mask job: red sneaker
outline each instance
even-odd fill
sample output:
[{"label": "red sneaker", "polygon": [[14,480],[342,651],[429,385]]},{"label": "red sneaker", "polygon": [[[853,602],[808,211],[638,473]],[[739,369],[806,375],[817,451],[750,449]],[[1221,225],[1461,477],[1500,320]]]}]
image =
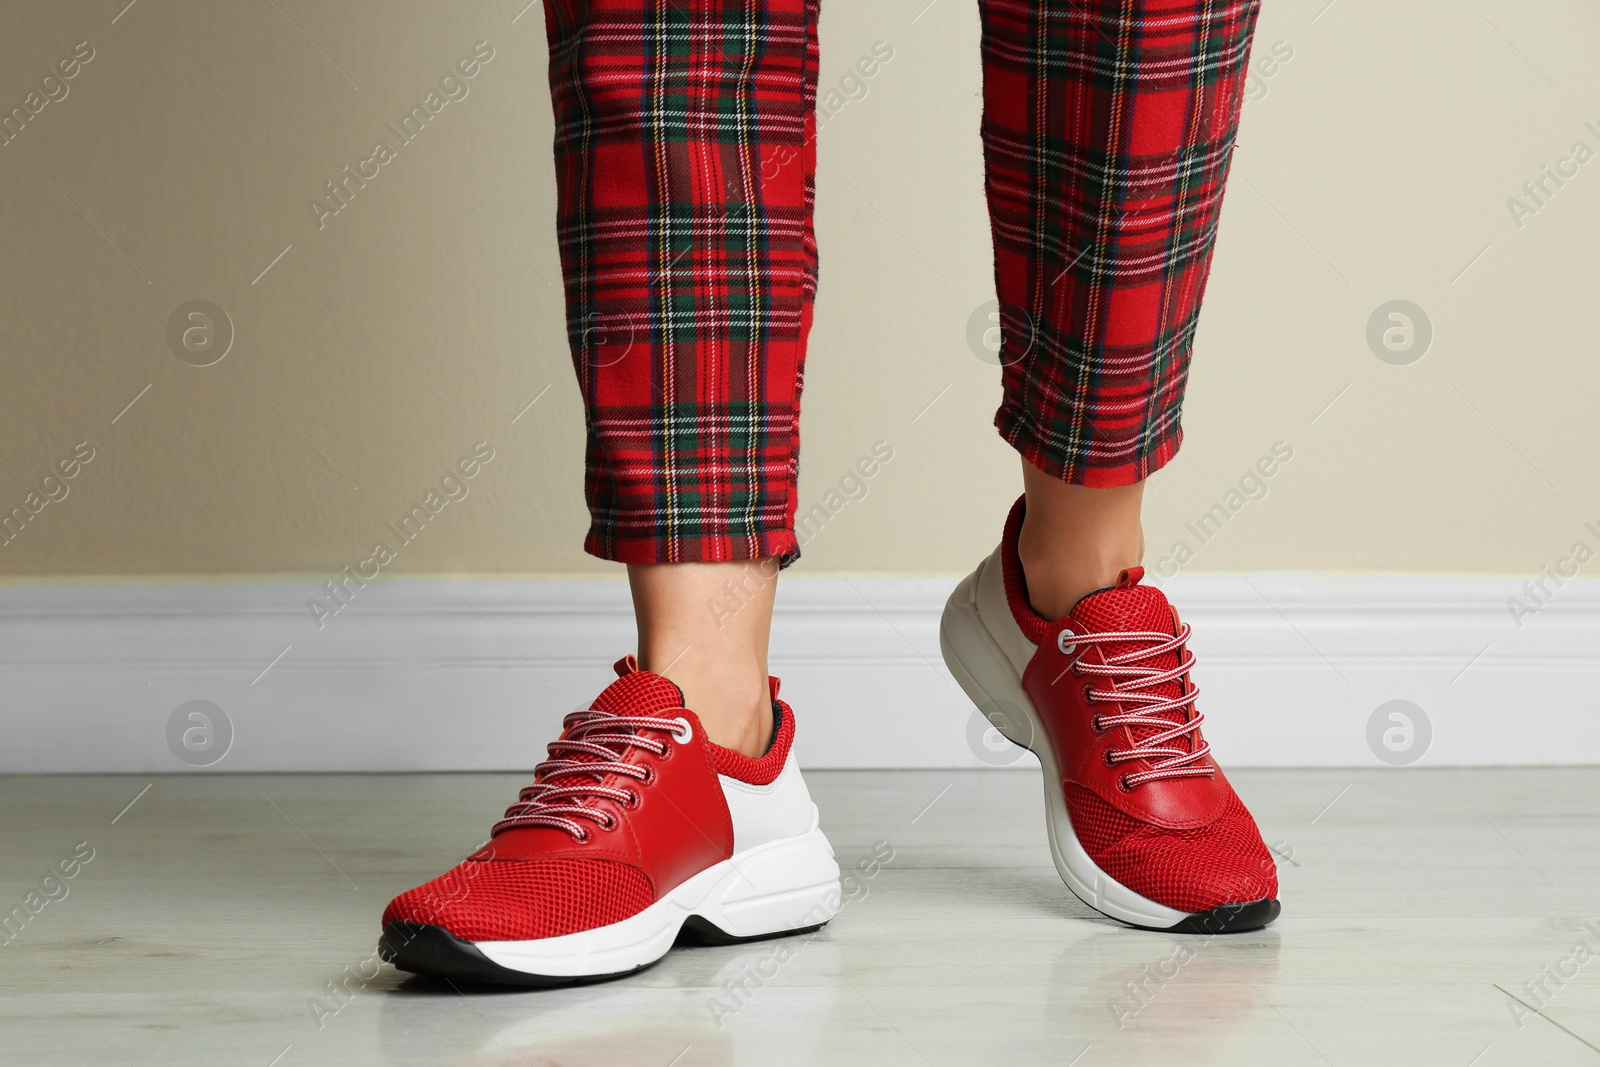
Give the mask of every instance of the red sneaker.
[{"label": "red sneaker", "polygon": [[621,976],[663,958],[683,928],[719,944],[814,930],[831,919],[841,905],[839,870],[791,751],[795,720],[771,679],[776,734],[767,755],[755,760],[710,742],[674,682],[644,670],[629,656],[615,666],[620,677],[586,710],[567,715],[564,731],[482,848],[446,874],[395,898],[384,912],[380,956],[403,970],[507,984],[554,985]]},{"label": "red sneaker", "polygon": [[1142,567],[1123,572],[1115,586],[1083,597],[1069,615],[1052,622],[1032,611],[1016,547],[1024,511],[1022,499],[1012,509],[1000,547],[955,589],[942,616],[941,647],[951,673],[1002,735],[1036,753],[1044,770],[1047,826],[1053,857],[1063,880],[1089,907],[1138,927],[1200,933],[1242,931],[1262,927],[1278,917],[1276,868],[1253,820],[1212,758],[1194,702],[1198,691],[1188,676],[1195,659],[1186,646],[1190,632],[1158,589],[1140,584]]}]

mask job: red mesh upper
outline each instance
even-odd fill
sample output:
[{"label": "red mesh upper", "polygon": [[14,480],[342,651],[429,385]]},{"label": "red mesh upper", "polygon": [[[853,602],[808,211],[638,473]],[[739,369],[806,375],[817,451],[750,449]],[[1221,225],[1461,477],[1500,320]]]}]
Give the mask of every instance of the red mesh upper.
[{"label": "red mesh upper", "polygon": [[[444,874],[393,899],[383,915],[384,925],[397,921],[439,925],[466,941],[527,940],[559,936],[614,923],[638,913],[655,901],[654,887],[645,872],[631,865],[606,859],[490,859],[465,861]],[[677,685],[657,674],[639,670],[630,657],[618,665],[620,676],[591,703],[590,707],[619,715],[672,718],[683,709],[683,696]],[[562,759],[590,762],[600,757],[563,751]]]},{"label": "red mesh upper", "polygon": [[1231,790],[1220,818],[1202,828],[1180,831],[1163,829],[1137,820],[1112,807],[1094,793],[1074,783],[1066,783],[1065,798],[1074,829],[1089,856],[1109,876],[1143,896],[1180,911],[1197,912],[1220,906],[1277,897],[1276,867],[1248,810]]},{"label": "red mesh upper", "polygon": [[[440,926],[465,941],[531,940],[565,935],[625,920],[655,902],[655,890],[646,873],[632,865],[605,859],[503,859],[467,860],[446,873],[393,899],[384,914],[382,923],[407,922]],[[678,686],[662,676],[640,670],[630,656],[618,664],[619,677],[592,702],[591,707],[618,715],[670,718],[683,712],[683,695]],[[782,771],[794,734],[793,714],[786,704],[775,701],[783,713],[772,747],[757,760],[706,741],[718,772],[755,784],[769,784]],[[585,759],[580,753],[563,753],[563,759]]]},{"label": "red mesh upper", "polygon": [[[1276,867],[1248,810],[1229,786],[1227,800],[1219,819],[1199,829],[1169,830],[1132,818],[1077,783],[1066,783],[1065,798],[1074,829],[1086,852],[1106,874],[1143,896],[1180,911],[1197,912],[1224,905],[1277,897]],[[1175,634],[1172,612],[1161,590],[1140,584],[1142,569],[1132,568],[1114,586],[1080,599],[1067,620],[1075,632],[1145,631]],[[1025,512],[1025,498],[1019,498],[1009,515],[1002,541],[1001,557],[1006,594],[1015,620],[1027,637],[1037,645],[1048,639],[1055,625],[1032,609],[1016,544]],[[1178,651],[1140,658],[1138,666],[1166,670],[1178,666]],[[1096,646],[1101,654],[1108,657],[1150,646],[1151,642],[1127,641]],[[1184,691],[1177,679],[1141,691],[1177,699]],[[1157,727],[1132,727],[1135,740],[1160,732]],[[1197,745],[1199,730],[1173,744]],[[1096,681],[1096,688],[1110,689],[1110,679]],[[1176,723],[1181,712],[1168,713]]]},{"label": "red mesh upper", "polygon": [[[684,697],[678,686],[662,676],[637,669],[637,662],[630,656],[615,664],[620,677],[596,698],[591,707],[621,715],[650,715],[666,717],[684,705]],[[771,783],[781,772],[788,756],[794,733],[793,713],[787,704],[777,699],[777,681],[769,680],[774,705],[780,709],[781,719],[769,749],[762,757],[752,758],[707,740],[706,744],[718,773],[752,784],[763,785]]]},{"label": "red mesh upper", "polygon": [[[1170,606],[1160,589],[1139,584],[1142,568],[1138,573],[1129,575],[1117,586],[1085,596],[1073,609],[1070,618],[1074,631],[1081,632],[1145,631],[1174,634],[1176,630]],[[1175,649],[1158,655],[1146,655],[1137,660],[1137,666],[1165,671],[1178,667],[1180,653]],[[1151,647],[1151,641],[1118,641],[1097,646],[1101,655],[1107,658]],[[1139,692],[1153,694],[1169,699],[1180,698],[1184,691],[1180,678],[1156,685],[1140,687]],[[1200,741],[1198,730],[1168,743],[1191,751]],[[1135,741],[1160,733],[1160,727],[1134,725],[1129,728]],[[1176,709],[1164,715],[1175,724],[1185,719]],[[1108,680],[1098,684],[1097,688],[1110,689]]]},{"label": "red mesh upper", "polygon": [[680,688],[662,675],[638,669],[636,661],[630,655],[615,665],[620,677],[605,689],[591,702],[590,707],[615,714],[670,717],[667,710],[684,708],[684,698]]},{"label": "red mesh upper", "polygon": [[545,860],[469,860],[442,875],[393,899],[383,915],[384,925],[397,921],[439,925],[461,939],[469,941],[528,940],[563,935],[617,922],[634,915],[654,902],[654,891],[645,873],[629,865],[602,859],[549,859]]},{"label": "red mesh upper", "polygon": [[[1131,575],[1120,584],[1085,596],[1073,609],[1070,616],[1075,631],[1082,632],[1152,631],[1170,635],[1175,631],[1171,610],[1162,592],[1155,587],[1138,584],[1138,578]],[[1149,642],[1115,642],[1098,646],[1107,657],[1148,646]],[[1165,670],[1177,665],[1177,655],[1174,651],[1140,661],[1139,665]],[[1176,697],[1182,692],[1175,680],[1146,691]]]},{"label": "red mesh upper", "polygon": [[[681,690],[677,685],[661,675],[639,669],[633,657],[629,656],[617,663],[616,668],[621,676],[600,693],[590,704],[592,708],[619,715],[671,718],[683,708],[684,700]],[[601,756],[563,750],[560,755],[562,759],[580,762],[598,762]],[[553,775],[540,781],[553,782],[560,778],[571,778],[574,771],[563,775]]]}]

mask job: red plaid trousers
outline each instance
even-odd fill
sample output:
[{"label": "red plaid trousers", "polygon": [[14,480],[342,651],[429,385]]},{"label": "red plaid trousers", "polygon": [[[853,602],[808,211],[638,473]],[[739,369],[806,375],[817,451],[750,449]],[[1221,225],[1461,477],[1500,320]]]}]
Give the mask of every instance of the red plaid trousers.
[{"label": "red plaid trousers", "polygon": [[[559,233],[571,348],[587,409],[588,552],[624,563],[794,558],[799,401],[818,270],[814,227],[818,0],[545,0],[554,109]],[[1001,323],[1004,398],[995,420],[1000,433],[1031,463],[1068,482],[1097,488],[1132,484],[1164,465],[1179,447],[1181,401],[1238,122],[1258,0],[979,0],[983,20],[984,112],[982,131]]]}]

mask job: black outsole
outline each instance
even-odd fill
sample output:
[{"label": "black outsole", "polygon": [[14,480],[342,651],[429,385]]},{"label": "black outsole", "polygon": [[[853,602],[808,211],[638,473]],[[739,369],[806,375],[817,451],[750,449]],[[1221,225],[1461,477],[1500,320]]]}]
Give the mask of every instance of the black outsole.
[{"label": "black outsole", "polygon": [[[639,967],[609,973],[578,976],[552,976],[533,974],[507,968],[492,961],[472,943],[461,940],[442,927],[429,924],[394,922],[385,927],[379,941],[379,958],[406,972],[458,980],[476,985],[515,986],[530,988],[554,988],[610,981],[638,973],[660,961],[651,961]],[[766,940],[814,931],[824,924],[750,937],[733,937],[700,916],[691,916],[683,925],[677,941],[688,940],[710,945],[729,945]]]},{"label": "black outsole", "polygon": [[741,937],[728,934],[712,923],[697,915],[691,915],[684,923],[679,936],[679,942],[688,941],[713,946],[732,945],[763,941],[809,933],[821,929],[827,922],[772,933]]},{"label": "black outsole", "polygon": [[1167,932],[1198,934],[1202,935],[1242,933],[1261,929],[1275,920],[1282,911],[1279,900],[1266,898],[1252,902],[1221,905],[1208,911],[1194,914],[1168,928],[1142,927],[1148,929],[1161,929]]},{"label": "black outsole", "polygon": [[552,988],[611,980],[643,970],[651,964],[614,973],[573,977],[537,975],[506,968],[487,958],[474,944],[460,940],[444,928],[429,924],[394,922],[385,927],[379,942],[379,957],[403,971],[463,981],[474,984],[539,988]]}]

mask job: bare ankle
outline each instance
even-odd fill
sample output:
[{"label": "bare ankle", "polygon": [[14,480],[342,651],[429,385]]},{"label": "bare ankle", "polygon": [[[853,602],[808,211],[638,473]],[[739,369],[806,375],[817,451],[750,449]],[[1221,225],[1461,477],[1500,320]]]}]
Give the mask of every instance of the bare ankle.
[{"label": "bare ankle", "polygon": [[648,656],[641,655],[641,667],[661,674],[678,685],[684,696],[685,706],[694,711],[712,742],[748,756],[760,757],[769,747],[773,733],[770,691],[763,668],[751,663],[741,670],[726,662],[709,664],[686,663],[690,656],[683,656],[676,664],[653,666]]},{"label": "bare ankle", "polygon": [[711,706],[712,721],[706,724],[707,735],[716,744],[754,758],[762,756],[769,748],[774,732],[774,725],[770,699],[764,678],[759,696],[754,701],[733,699],[713,700],[708,706],[703,699],[699,705],[690,704],[705,723],[707,713],[699,711],[699,707]]},{"label": "bare ankle", "polygon": [[[1079,554],[1068,555],[1060,546],[1040,545],[1037,540],[1029,541],[1026,520],[1019,541],[1019,552],[1030,604],[1041,616],[1053,620],[1068,614],[1083,597],[1114,584],[1122,571],[1137,564],[1137,556],[1110,551],[1108,546],[1078,546]],[[1091,552],[1090,548],[1101,548],[1105,551]]]},{"label": "bare ankle", "polygon": [[1017,546],[1031,605],[1041,615],[1052,620],[1068,614],[1084,596],[1112,585],[1123,570],[1139,565],[1144,548],[1140,516],[1143,483],[1109,489],[1092,489],[1062,483],[1024,462],[1027,507]]},{"label": "bare ankle", "polygon": [[[767,672],[767,650],[777,572],[776,559],[733,562],[629,565],[639,639],[638,652],[642,668],[665,675],[684,691],[685,705],[696,713],[713,743],[756,757],[767,749],[773,730]],[[736,607],[729,607],[730,590],[737,590]]]}]

